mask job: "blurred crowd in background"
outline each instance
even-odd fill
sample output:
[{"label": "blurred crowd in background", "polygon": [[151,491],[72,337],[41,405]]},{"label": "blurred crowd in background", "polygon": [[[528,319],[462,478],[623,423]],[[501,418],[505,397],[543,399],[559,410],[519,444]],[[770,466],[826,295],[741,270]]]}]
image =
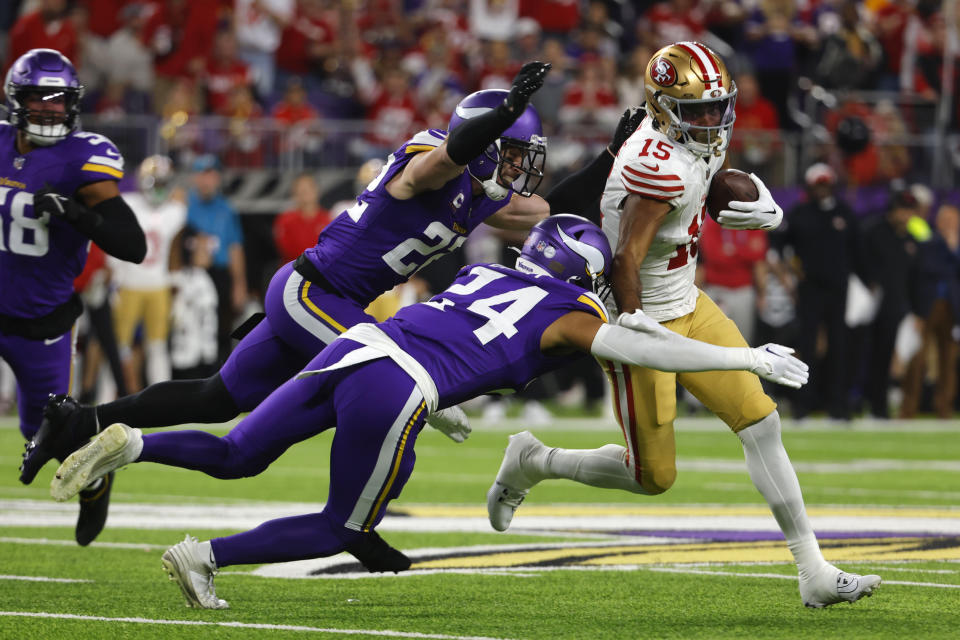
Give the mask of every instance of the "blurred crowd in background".
[{"label": "blurred crowd in background", "polygon": [[[126,190],[150,190],[135,179],[144,158],[169,157],[180,188],[169,187],[160,197],[179,204],[166,252],[175,254],[171,319],[166,367],[142,364],[158,351],[156,329],[123,329],[121,344],[105,350],[115,375],[98,375],[96,365],[81,382],[89,397],[127,392],[165,375],[198,375],[221,362],[231,347],[230,331],[255,309],[272,271],[315,242],[316,234],[376,175],[385,157],[419,128],[445,128],[456,102],[477,89],[506,88],[522,64],[535,58],[553,63],[545,87],[533,97],[548,136],[548,174],[541,193],[606,143],[623,109],[643,104],[644,69],[655,49],[678,40],[701,40],[725,59],[739,88],[730,165],[760,174],[785,208],[785,224],[774,233],[727,231],[708,221],[701,242],[701,283],[754,343],[773,340],[792,345],[814,366],[813,383],[801,393],[780,395],[798,419],[818,411],[836,419],[955,414],[960,309],[960,102],[958,94],[958,8],[952,0],[450,0],[8,0],[0,5],[2,68],[31,47],[55,47],[76,63],[85,87],[83,127],[112,137],[128,161]],[[509,260],[503,248],[523,239],[479,229],[463,249],[377,303],[380,317],[443,288],[465,262]],[[523,406],[529,420],[547,420],[544,398],[600,411],[605,387],[598,367],[585,364],[539,382]],[[126,275],[110,277],[111,263],[91,264],[89,309],[115,299]],[[489,402],[489,418],[505,410],[503,403]]]}]

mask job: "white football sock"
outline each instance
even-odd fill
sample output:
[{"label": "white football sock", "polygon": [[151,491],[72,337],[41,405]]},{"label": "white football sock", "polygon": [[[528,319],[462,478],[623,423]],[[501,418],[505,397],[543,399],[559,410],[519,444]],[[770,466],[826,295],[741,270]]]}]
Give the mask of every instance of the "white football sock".
[{"label": "white football sock", "polygon": [[600,488],[619,489],[635,493],[646,493],[636,481],[626,462],[626,450],[623,446],[610,444],[596,449],[580,450],[540,447],[521,460],[521,469],[531,480],[556,479],[565,479]]},{"label": "white football sock", "polygon": [[809,579],[826,564],[806,512],[797,476],[782,443],[779,413],[775,411],[763,419],[737,433],[743,444],[747,468],[752,481],[767,502],[784,536],[797,564],[800,579]]},{"label": "white football sock", "polygon": [[209,562],[211,568],[216,569],[217,567],[212,549],[211,543],[209,540],[204,542],[199,542],[198,545],[200,551],[200,555]]},{"label": "white football sock", "polygon": [[151,341],[146,344],[146,372],[147,384],[151,385],[172,379],[171,366],[167,344],[165,340],[161,341]]}]

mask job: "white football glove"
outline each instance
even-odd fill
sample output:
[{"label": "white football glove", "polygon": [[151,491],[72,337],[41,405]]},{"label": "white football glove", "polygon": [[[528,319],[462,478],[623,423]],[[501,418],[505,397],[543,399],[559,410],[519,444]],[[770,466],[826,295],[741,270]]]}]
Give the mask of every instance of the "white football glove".
[{"label": "white football glove", "polygon": [[460,443],[464,442],[468,437],[472,430],[466,415],[460,407],[455,405],[438,411],[428,416],[427,420],[427,424],[443,433],[455,442]]},{"label": "white football glove", "polygon": [[809,380],[809,368],[807,364],[791,355],[795,350],[772,342],[758,347],[750,349],[753,366],[749,369],[753,373],[767,380],[793,388],[799,388]]},{"label": "white football glove", "polygon": [[777,228],[782,220],[783,212],[780,206],[776,203],[765,184],[755,174],[751,173],[750,177],[758,189],[759,197],[755,202],[733,201],[728,202],[729,209],[722,210],[716,219],[723,227],[731,229],[756,229],[769,230]]},{"label": "white football glove", "polygon": [[661,325],[657,322],[649,317],[642,310],[638,309],[630,313],[621,313],[617,319],[617,325],[633,330],[645,332],[654,332],[661,329]]}]

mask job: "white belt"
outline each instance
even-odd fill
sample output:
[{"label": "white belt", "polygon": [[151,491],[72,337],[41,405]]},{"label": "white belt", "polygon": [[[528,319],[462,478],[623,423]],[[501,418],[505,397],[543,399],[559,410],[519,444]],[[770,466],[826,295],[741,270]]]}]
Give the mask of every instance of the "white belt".
[{"label": "white belt", "polygon": [[414,358],[403,350],[384,332],[372,323],[362,323],[352,327],[340,336],[365,345],[348,353],[335,363],[319,370],[306,370],[297,374],[294,378],[299,379],[325,372],[343,368],[385,357],[389,357],[412,378],[423,396],[429,413],[433,413],[439,404],[439,394],[434,381],[425,368]]}]

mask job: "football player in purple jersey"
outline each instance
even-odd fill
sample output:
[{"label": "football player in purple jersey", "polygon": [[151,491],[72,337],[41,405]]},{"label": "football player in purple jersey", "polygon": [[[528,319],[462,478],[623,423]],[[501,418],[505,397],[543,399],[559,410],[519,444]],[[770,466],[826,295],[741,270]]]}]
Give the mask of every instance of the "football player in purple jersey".
[{"label": "football player in purple jersey", "polygon": [[[29,445],[40,428],[48,396],[67,392],[70,378],[74,322],[83,309],[72,283],[83,269],[91,239],[106,252],[123,260],[140,263],[146,254],[146,240],[134,214],[120,196],[117,183],[123,177],[123,159],[113,144],[103,136],[79,130],[79,101],[83,91],[73,64],[59,52],[49,49],[32,49],[16,60],[7,73],[4,86],[10,122],[0,122],[0,333],[0,356],[9,363],[17,378],[20,428]],[[80,545],[88,545],[102,530],[106,518],[112,475],[81,493],[76,539]]]},{"label": "football player in purple jersey", "polygon": [[[349,207],[321,232],[316,245],[276,272],[265,295],[265,318],[246,323],[245,334],[220,371],[208,379],[164,382],[117,401],[96,407],[80,407],[71,397],[52,398],[45,425],[37,437],[38,445],[23,460],[21,480],[27,484],[54,453],[70,453],[105,426],[118,421],[142,428],[227,421],[254,408],[350,326],[374,321],[364,310],[378,295],[407,280],[422,267],[460,247],[470,232],[481,223],[508,229],[528,229],[559,207],[585,210],[598,201],[617,150],[641,122],[641,112],[625,112],[610,144],[586,167],[561,182],[544,199],[534,193],[543,176],[546,143],[537,111],[527,103],[548,72],[551,65],[534,61],[522,67],[509,90],[480,91],[463,98],[451,119],[449,132],[433,129],[419,132],[389,156],[383,168]],[[430,424],[461,442],[470,430],[465,417],[458,407],[450,407],[432,416]]]},{"label": "football player in purple jersey", "polygon": [[66,500],[89,481],[128,463],[148,461],[202,471],[217,478],[239,478],[259,474],[292,445],[334,427],[328,500],[320,512],[269,521],[249,531],[200,543],[190,536],[163,554],[163,567],[178,582],[189,606],[220,609],[229,605],[214,593],[214,571],[228,565],[269,563],[323,557],[373,544],[381,553],[377,559],[380,570],[402,571],[410,567],[410,560],[399,551],[376,544],[375,528],[414,470],[414,445],[429,413],[494,390],[520,389],[542,373],[561,367],[586,352],[605,359],[674,371],[746,369],[779,383],[798,388],[807,381],[807,367],[782,346],[725,348],[687,339],[634,312],[630,317],[630,328],[609,323],[599,295],[612,262],[611,248],[599,227],[577,215],[554,215],[537,224],[527,238],[515,269],[489,263],[464,267],[452,285],[426,302],[406,307],[385,322],[355,324],[307,364],[304,370],[283,384],[223,438],[203,431],[170,431],[147,434],[117,422],[70,456],[58,470],[50,491],[57,500]]}]

